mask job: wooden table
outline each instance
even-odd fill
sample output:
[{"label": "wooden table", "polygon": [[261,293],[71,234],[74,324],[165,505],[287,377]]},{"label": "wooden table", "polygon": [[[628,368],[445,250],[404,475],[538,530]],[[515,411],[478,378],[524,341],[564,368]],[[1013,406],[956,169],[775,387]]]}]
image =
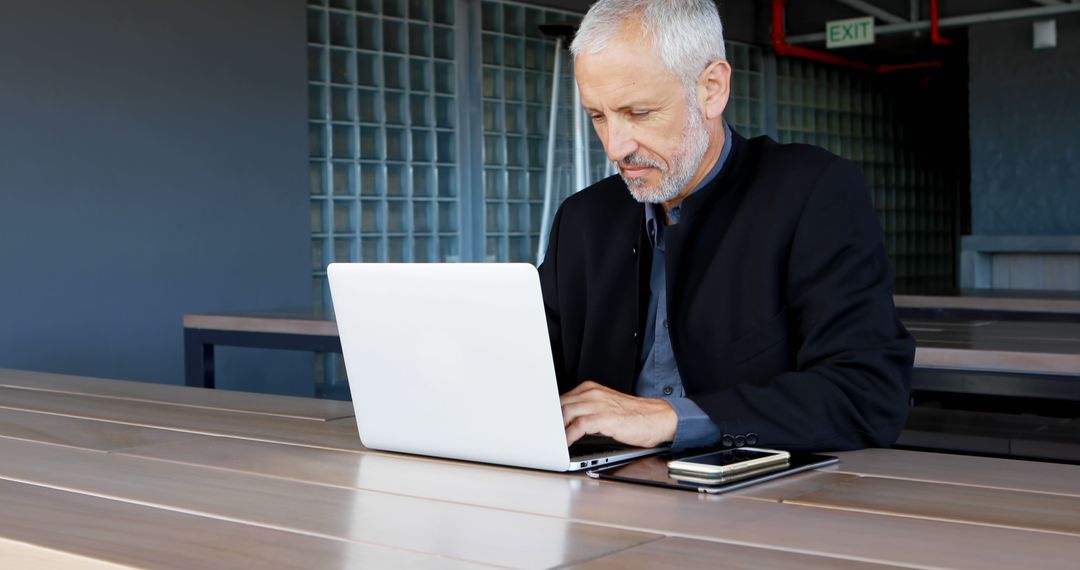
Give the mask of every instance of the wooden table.
[{"label": "wooden table", "polygon": [[[1040,322],[922,319],[909,318],[904,321],[918,342],[911,388],[918,393],[952,393],[1011,398],[1018,397],[1050,399],[1080,403],[1080,322]],[[1004,456],[1033,457],[1080,462],[1080,414],[1071,423],[1055,417],[1035,417],[912,408],[907,427],[897,444],[912,448],[957,451]],[[185,315],[186,382],[192,386],[213,387],[213,344],[227,344],[341,352],[335,321],[319,311],[277,311],[264,313]]]},{"label": "wooden table", "polygon": [[[908,319],[904,321],[918,341],[915,368],[938,373],[921,375],[924,384],[933,383],[933,387],[921,386],[917,389],[935,389],[945,391],[967,391],[983,388],[994,394],[1040,397],[1056,397],[1080,400],[1080,382],[1073,381],[1080,372],[1080,322],[1069,323],[968,320],[953,321]],[[190,314],[184,316],[186,383],[190,386],[213,387],[213,352],[215,344],[335,352],[341,352],[336,323],[321,310],[226,314]],[[980,381],[975,383],[944,372],[981,373]]]},{"label": "wooden table", "polygon": [[915,388],[966,393],[1066,399],[1080,401],[1080,323],[993,321],[927,321],[909,319],[904,322],[917,341]]},{"label": "wooden table", "polygon": [[917,340],[916,366],[912,378],[912,388],[919,400],[926,393],[966,394],[1004,398],[1032,398],[1070,402],[1078,411],[1072,420],[1056,416],[1013,413],[998,413],[913,407],[898,444],[919,449],[938,449],[1004,456],[1036,457],[1080,463],[1080,324],[1060,322],[1033,322],[973,320],[959,321],[906,319],[905,324]]},{"label": "wooden table", "polygon": [[214,362],[215,346],[229,346],[294,350],[321,352],[342,352],[336,322],[323,309],[291,310],[281,310],[228,314],[188,314],[183,316],[185,367],[185,382],[187,386],[210,388],[215,388]]},{"label": "wooden table", "polygon": [[961,289],[937,294],[897,294],[893,298],[901,318],[961,320],[970,319],[993,320],[1053,321],[1076,322],[1080,317],[1080,292],[1070,291],[1043,291],[976,289]]},{"label": "wooden table", "polygon": [[375,452],[361,447],[348,403],[0,370],[0,567],[279,567],[574,568],[1075,568],[1080,555],[1080,467],[890,450],[840,452],[841,464],[719,497],[560,474]]}]

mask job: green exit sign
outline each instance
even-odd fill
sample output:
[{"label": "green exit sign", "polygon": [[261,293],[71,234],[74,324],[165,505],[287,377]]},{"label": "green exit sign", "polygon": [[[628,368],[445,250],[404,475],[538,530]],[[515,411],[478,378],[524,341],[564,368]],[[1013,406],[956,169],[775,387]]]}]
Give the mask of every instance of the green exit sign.
[{"label": "green exit sign", "polygon": [[827,22],[826,31],[827,49],[873,44],[875,40],[873,17],[863,17]]}]

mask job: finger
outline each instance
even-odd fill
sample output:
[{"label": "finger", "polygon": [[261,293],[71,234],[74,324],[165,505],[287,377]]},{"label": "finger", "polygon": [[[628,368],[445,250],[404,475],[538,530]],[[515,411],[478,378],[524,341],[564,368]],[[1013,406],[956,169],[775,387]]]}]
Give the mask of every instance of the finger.
[{"label": "finger", "polygon": [[600,385],[592,383],[592,386],[583,388],[580,386],[573,391],[569,392],[560,396],[560,403],[564,405],[578,402],[591,401],[600,401],[611,400],[622,397],[627,397],[627,395],[622,393]]},{"label": "finger", "polygon": [[560,404],[563,406],[576,403],[602,400],[604,397],[603,393],[595,390],[589,390],[574,394],[568,393],[560,396]]},{"label": "finger", "polygon": [[566,427],[567,444],[569,445],[580,439],[584,436],[595,432],[593,425],[595,416],[588,415],[577,418]]},{"label": "finger", "polygon": [[581,417],[595,413],[597,411],[597,407],[594,403],[585,402],[583,403],[574,403],[562,406],[562,411],[564,422],[564,427],[568,425],[575,420]]},{"label": "finger", "polygon": [[591,389],[604,388],[602,385],[590,380],[586,380],[581,383],[565,394],[566,395],[575,395]]},{"label": "finger", "polygon": [[[568,441],[575,441],[586,435],[591,435],[595,434],[610,437],[619,440],[617,432],[619,422],[617,417],[611,414],[602,412],[598,412],[585,415],[578,417],[565,428],[568,436]],[[573,439],[569,440],[572,435]]]},{"label": "finger", "polygon": [[580,439],[585,435],[578,424],[573,424],[566,427],[565,432],[567,445],[568,447]]}]

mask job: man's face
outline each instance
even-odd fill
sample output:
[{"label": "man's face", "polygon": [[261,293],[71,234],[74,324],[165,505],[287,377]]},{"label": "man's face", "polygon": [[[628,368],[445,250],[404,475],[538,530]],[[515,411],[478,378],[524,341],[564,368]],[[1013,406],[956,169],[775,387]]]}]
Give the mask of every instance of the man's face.
[{"label": "man's face", "polygon": [[634,198],[641,202],[662,203],[677,198],[696,175],[708,146],[710,134],[695,103],[691,105],[681,79],[666,68],[645,41],[616,41],[600,53],[579,55],[574,69],[583,104],[610,160],[615,163]]}]

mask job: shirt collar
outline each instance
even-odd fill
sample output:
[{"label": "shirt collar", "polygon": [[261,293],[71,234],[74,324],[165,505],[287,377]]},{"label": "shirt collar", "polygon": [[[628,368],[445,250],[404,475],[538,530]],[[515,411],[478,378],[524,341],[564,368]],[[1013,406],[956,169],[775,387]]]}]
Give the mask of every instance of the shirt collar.
[{"label": "shirt collar", "polygon": [[[725,141],[720,156],[706,177],[689,193],[692,194],[714,181],[722,170],[727,160],[731,150],[731,142],[732,136],[730,127],[725,121],[724,125]],[[656,234],[659,226],[658,221],[662,215],[661,204],[645,204],[645,216],[646,226],[651,242],[656,246]],[[674,225],[680,222],[682,201],[668,212],[668,216]]]}]

